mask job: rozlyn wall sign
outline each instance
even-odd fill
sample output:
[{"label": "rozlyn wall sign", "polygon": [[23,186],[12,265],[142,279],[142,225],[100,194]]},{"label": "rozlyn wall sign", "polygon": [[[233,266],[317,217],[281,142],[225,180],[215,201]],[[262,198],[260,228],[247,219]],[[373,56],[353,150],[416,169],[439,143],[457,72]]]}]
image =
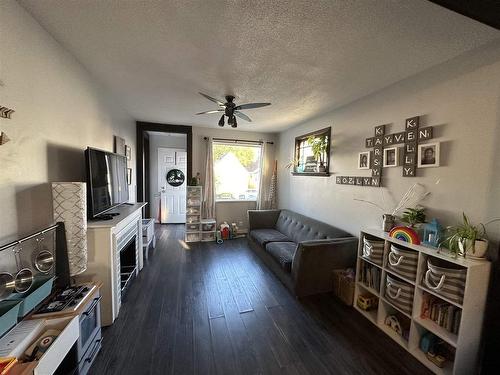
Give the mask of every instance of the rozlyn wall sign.
[{"label": "rozlyn wall sign", "polygon": [[403,177],[416,177],[418,151],[418,142],[432,139],[433,135],[433,126],[420,128],[420,117],[416,116],[405,120],[405,131],[392,134],[386,134],[386,125],[380,125],[375,127],[375,136],[366,139],[365,144],[366,148],[373,148],[373,155],[371,162],[372,177],[356,176],[336,176],[336,184],[342,184],[364,186],[371,186],[380,187],[382,177],[384,154],[384,149],[394,148],[395,145],[404,143],[403,156]]}]

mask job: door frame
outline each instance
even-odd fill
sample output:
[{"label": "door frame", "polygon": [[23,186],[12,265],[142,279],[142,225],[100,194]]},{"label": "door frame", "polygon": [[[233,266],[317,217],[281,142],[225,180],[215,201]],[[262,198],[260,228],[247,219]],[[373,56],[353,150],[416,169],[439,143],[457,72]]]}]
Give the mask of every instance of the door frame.
[{"label": "door frame", "polygon": [[[151,188],[149,182],[150,172],[149,157],[150,153],[149,144],[149,136],[147,132],[151,131],[167,133],[171,133],[186,134],[187,170],[187,182],[191,181],[192,175],[192,126],[166,124],[149,122],[136,121],[136,141],[137,155],[136,159],[137,179],[137,202],[149,202],[150,192]],[[147,204],[143,210],[144,217],[149,218],[151,213],[150,210],[150,204]]]}]

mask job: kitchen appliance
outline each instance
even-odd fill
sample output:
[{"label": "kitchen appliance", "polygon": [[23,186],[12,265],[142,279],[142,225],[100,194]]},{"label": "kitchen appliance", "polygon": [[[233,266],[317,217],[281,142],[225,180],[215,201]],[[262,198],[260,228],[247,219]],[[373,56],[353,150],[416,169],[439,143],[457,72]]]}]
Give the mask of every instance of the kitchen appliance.
[{"label": "kitchen appliance", "polygon": [[68,287],[55,293],[35,311],[35,315],[61,313],[66,314],[72,312],[76,312],[89,294],[94,291],[95,287],[93,284],[85,284],[81,285],[69,286]]}]

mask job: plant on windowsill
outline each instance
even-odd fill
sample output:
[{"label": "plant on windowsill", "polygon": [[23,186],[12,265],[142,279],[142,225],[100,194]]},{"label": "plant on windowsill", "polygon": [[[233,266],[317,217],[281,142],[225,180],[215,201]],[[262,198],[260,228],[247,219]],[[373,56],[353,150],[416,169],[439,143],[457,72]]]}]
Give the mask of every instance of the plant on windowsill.
[{"label": "plant on windowsill", "polygon": [[326,167],[324,163],[324,157],[326,152],[328,148],[328,138],[325,134],[321,136],[310,136],[307,140],[307,142],[311,147],[314,157],[319,164],[318,168],[318,172],[322,173],[326,173]]},{"label": "plant on windowsill", "polygon": [[477,226],[470,222],[469,218],[463,212],[463,222],[459,225],[447,227],[444,241],[439,246],[443,245],[446,247],[456,256],[461,255],[481,259],[485,257],[488,247],[488,243],[486,231],[486,225],[500,220],[500,218],[494,219],[489,221],[484,224],[480,222]]}]

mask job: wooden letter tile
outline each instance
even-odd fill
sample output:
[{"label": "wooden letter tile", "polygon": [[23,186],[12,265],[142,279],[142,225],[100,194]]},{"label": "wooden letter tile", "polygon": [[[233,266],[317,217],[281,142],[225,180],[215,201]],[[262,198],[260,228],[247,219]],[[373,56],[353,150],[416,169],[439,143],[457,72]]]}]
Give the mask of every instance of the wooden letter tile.
[{"label": "wooden letter tile", "polygon": [[404,167],[403,165],[403,177],[415,177],[416,175],[416,167],[414,166],[409,166],[405,165]]},{"label": "wooden letter tile", "polygon": [[381,126],[376,126],[375,129],[375,134],[376,138],[378,136],[383,136],[385,133],[385,125],[379,125]]},{"label": "wooden letter tile", "polygon": [[413,129],[417,129],[419,126],[419,116],[417,116],[410,118],[406,119],[406,129],[408,130]]},{"label": "wooden letter tile", "polygon": [[405,143],[405,132],[398,132],[400,133],[395,133],[393,136],[393,144]]},{"label": "wooden letter tile", "polygon": [[427,140],[432,138],[433,136],[433,127],[424,127],[426,128],[419,129],[418,132],[418,140]]}]

